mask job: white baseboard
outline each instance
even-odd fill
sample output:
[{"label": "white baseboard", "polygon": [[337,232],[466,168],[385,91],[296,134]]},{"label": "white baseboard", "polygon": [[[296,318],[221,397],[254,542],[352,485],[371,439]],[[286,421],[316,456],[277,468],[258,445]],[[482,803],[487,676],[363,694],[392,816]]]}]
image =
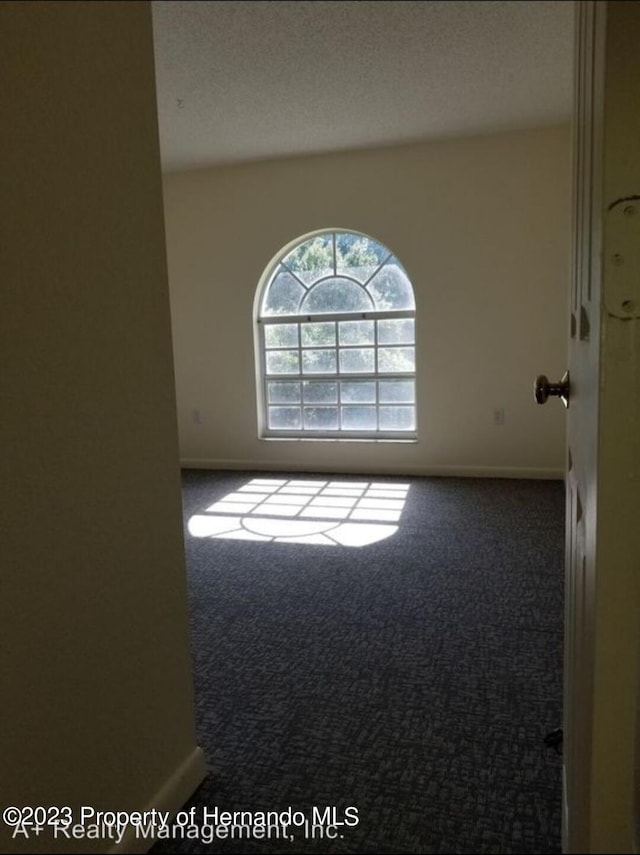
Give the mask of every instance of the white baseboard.
[{"label": "white baseboard", "polygon": [[[154,809],[170,813],[173,818],[202,782],[206,774],[204,755],[201,748],[196,747],[191,753],[173,772],[153,797],[150,803],[144,807],[145,812]],[[108,855],[117,855],[117,853],[127,853],[127,855],[135,855],[148,852],[157,841],[136,836],[135,830],[129,825],[121,842],[108,849]]]},{"label": "white baseboard", "polygon": [[423,467],[405,466],[377,465],[362,467],[345,464],[300,463],[300,461],[286,460],[279,461],[220,459],[203,459],[185,458],[180,461],[181,468],[190,469],[268,471],[285,472],[325,472],[362,475],[370,474],[426,477],[430,476],[488,478],[563,480],[565,475],[562,469],[548,468],[474,466],[427,466]]}]

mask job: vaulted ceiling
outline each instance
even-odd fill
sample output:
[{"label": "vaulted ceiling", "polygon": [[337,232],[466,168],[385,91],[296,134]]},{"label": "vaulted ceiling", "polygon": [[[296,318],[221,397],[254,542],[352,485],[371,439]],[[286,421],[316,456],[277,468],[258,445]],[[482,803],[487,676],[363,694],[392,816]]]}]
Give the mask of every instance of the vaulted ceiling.
[{"label": "vaulted ceiling", "polygon": [[325,152],[486,133],[569,121],[572,95],[573,3],[518,0],[514,2],[427,2],[423,0],[329,0],[213,1],[155,0],[153,10],[161,149],[165,171],[299,154]]}]

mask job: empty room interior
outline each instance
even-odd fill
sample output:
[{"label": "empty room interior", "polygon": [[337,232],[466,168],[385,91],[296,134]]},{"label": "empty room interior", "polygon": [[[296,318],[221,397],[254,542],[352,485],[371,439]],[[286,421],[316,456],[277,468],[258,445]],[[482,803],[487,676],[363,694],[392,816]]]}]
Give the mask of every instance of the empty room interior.
[{"label": "empty room interior", "polygon": [[[563,779],[565,609],[565,507],[581,519],[582,505],[567,499],[567,381],[572,315],[572,200],[575,8],[573,2],[168,2],[81,2],[0,3],[7,123],[1,150],[7,285],[0,290],[3,357],[3,550],[1,671],[6,677],[0,744],[3,759],[1,849],[6,852],[329,853],[556,853],[564,850],[569,786]],[[600,841],[586,851],[621,851],[632,809],[625,802]]]},{"label": "empty room interior", "polygon": [[[569,275],[572,10],[563,4],[376,3],[154,4],[155,47],[178,422],[194,643],[196,704],[211,773],[192,804],[225,804],[230,810],[325,806],[358,808],[358,825],[340,827],[340,838],[295,842],[322,851],[560,851],[561,756],[543,740],[561,722],[564,415],[562,406],[535,407],[531,382],[542,371],[561,376],[566,359],[567,285]],[[252,843],[257,851],[282,851],[274,840]],[[222,851],[237,851],[238,841],[216,841]]]}]

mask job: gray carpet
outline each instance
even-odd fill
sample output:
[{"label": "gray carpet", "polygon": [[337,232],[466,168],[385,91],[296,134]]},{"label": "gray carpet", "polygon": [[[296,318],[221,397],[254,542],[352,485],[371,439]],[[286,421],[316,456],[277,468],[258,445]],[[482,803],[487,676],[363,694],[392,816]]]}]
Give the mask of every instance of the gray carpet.
[{"label": "gray carpet", "polygon": [[[472,853],[560,853],[561,757],[542,744],[546,732],[562,723],[562,682],[564,488],[560,482],[470,479],[375,477],[376,482],[411,483],[397,535],[372,545],[356,548],[196,538],[185,532],[192,628],[198,736],[211,772],[188,806],[254,811],[296,809],[310,813],[312,806],[358,807],[358,826],[341,828],[335,840],[272,840],[160,841],[154,852]],[[184,521],[255,477],[274,478],[275,474],[187,471],[183,472]],[[364,478],[334,476],[347,482]]]}]

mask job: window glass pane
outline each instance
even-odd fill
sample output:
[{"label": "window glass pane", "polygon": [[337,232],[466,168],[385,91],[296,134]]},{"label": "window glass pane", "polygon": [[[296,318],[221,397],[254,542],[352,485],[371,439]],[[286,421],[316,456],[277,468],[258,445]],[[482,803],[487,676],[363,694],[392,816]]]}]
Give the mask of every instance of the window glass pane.
[{"label": "window glass pane", "polygon": [[285,258],[283,262],[295,275],[308,285],[320,278],[334,274],[333,238],[331,234],[324,234],[312,238],[302,243],[292,250]]},{"label": "window glass pane", "polygon": [[376,399],[376,393],[375,382],[346,382],[341,382],[341,399],[343,403],[375,403]]},{"label": "window glass pane", "polygon": [[338,313],[354,311],[365,311],[373,309],[373,304],[365,289],[351,280],[338,278],[331,278],[312,287],[307,293],[302,304],[301,311],[306,314],[319,313]]},{"label": "window glass pane", "polygon": [[303,368],[303,373],[307,374],[320,373],[336,373],[336,354],[335,350],[326,349],[328,350],[306,350],[302,352]]},{"label": "window glass pane", "polygon": [[299,430],[301,427],[301,416],[299,407],[269,407],[269,427],[272,429],[280,429]]},{"label": "window glass pane", "polygon": [[374,300],[377,310],[414,309],[415,305],[412,287],[407,276],[398,260],[394,257],[375,275],[367,287]]},{"label": "window glass pane", "polygon": [[312,430],[334,430],[338,429],[338,407],[304,407],[304,423],[305,429]]},{"label": "window glass pane", "polygon": [[[416,425],[415,342],[414,295],[407,274],[399,260],[382,244],[372,238],[352,232],[331,231],[303,239],[273,268],[261,304],[261,315],[265,320],[260,338],[263,348],[261,359],[268,428],[282,437],[314,432],[368,436],[378,431],[413,432]],[[387,315],[377,319],[369,314],[376,311]],[[284,315],[294,316],[285,322]]]},{"label": "window glass pane", "polygon": [[378,367],[380,372],[413,372],[415,369],[415,352],[414,348],[388,347],[389,348],[380,347],[378,350]]},{"label": "window glass pane", "polygon": [[379,406],[379,422],[380,430],[415,430],[415,408],[412,406]]},{"label": "window glass pane", "polygon": [[414,323],[413,318],[407,319],[396,319],[382,320],[378,321],[378,344],[413,344],[415,340]]},{"label": "window glass pane", "polygon": [[343,345],[370,344],[374,344],[374,321],[348,321],[339,323],[339,342]]},{"label": "window glass pane", "polygon": [[345,373],[375,372],[374,348],[355,348],[351,349],[340,350],[340,372]]},{"label": "window glass pane", "polygon": [[281,271],[274,277],[268,288],[263,308],[263,315],[294,314],[298,312],[300,303],[305,293],[304,289],[290,273]]},{"label": "window glass pane", "polygon": [[335,322],[323,322],[321,323],[307,323],[301,325],[302,346],[335,346],[336,340]]},{"label": "window glass pane", "polygon": [[295,403],[300,402],[300,384],[296,382],[268,382],[268,400],[270,404]]},{"label": "window glass pane", "polygon": [[299,356],[298,351],[288,350],[286,351],[267,351],[266,356],[266,364],[267,374],[295,374],[299,373]]},{"label": "window glass pane", "polygon": [[298,325],[294,323],[291,324],[265,324],[265,344],[267,348],[276,347],[298,347]]},{"label": "window glass pane", "polygon": [[336,253],[337,272],[350,276],[363,283],[371,277],[389,254],[387,250],[382,245],[363,235],[347,233],[336,233]]},{"label": "window glass pane", "polygon": [[380,403],[414,403],[415,399],[415,385],[413,380],[392,380],[388,381],[379,381],[379,399]]},{"label": "window glass pane", "polygon": [[341,416],[342,414],[342,429],[347,430],[375,430],[377,426],[376,411],[376,406],[357,406],[353,407],[342,407]]},{"label": "window glass pane", "polygon": [[320,403],[324,404],[337,403],[338,398],[337,383],[333,382],[305,381],[303,385],[304,402],[309,403]]}]

